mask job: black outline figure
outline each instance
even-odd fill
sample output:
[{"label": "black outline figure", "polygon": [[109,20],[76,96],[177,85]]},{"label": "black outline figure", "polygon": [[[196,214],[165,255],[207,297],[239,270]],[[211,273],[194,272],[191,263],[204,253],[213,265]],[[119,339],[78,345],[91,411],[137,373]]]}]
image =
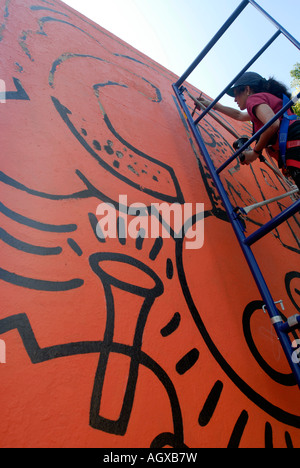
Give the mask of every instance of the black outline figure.
[{"label": "black outline figure", "polygon": [[[163,283],[153,270],[141,262],[132,257],[126,255],[106,252],[91,254],[90,261],[90,265],[95,274],[99,277],[103,285],[106,299],[107,309],[107,317],[106,328],[103,342],[104,344],[104,350],[100,355],[91,402],[90,425],[97,429],[120,435],[124,435],[126,431],[131,414],[138,375],[138,368],[140,364],[140,354],[141,350],[143,333],[150,310],[156,299],[163,294],[164,288]],[[131,360],[128,379],[125,394],[119,419],[115,421],[102,417],[99,413],[101,410],[101,400],[102,392],[105,380],[105,374],[110,353],[112,352],[113,339],[114,335],[115,313],[114,297],[112,291],[112,286],[144,298],[144,301],[139,314],[136,326],[133,342]],[[102,267],[104,261],[114,262],[118,262],[131,265],[154,281],[154,287],[150,289],[138,286],[121,280],[110,275]]]}]

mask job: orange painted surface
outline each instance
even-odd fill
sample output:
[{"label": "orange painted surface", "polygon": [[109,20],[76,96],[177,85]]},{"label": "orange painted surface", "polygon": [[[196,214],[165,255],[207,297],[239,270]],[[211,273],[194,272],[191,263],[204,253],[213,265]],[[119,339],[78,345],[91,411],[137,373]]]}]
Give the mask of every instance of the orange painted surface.
[{"label": "orange painted surface", "polygon": [[[268,318],[263,312],[261,299],[203,161],[172,92],[173,74],[59,1],[8,0],[2,3],[0,37],[0,78],[5,81],[7,96],[6,104],[0,104],[1,132],[1,294],[0,337],[5,344],[6,362],[1,359],[0,447],[288,447],[300,447],[300,396]],[[142,240],[107,238],[102,242],[97,235],[98,204],[110,203],[118,209],[117,214],[138,230],[137,216],[126,212],[133,203],[144,206],[162,202],[188,204],[204,203],[204,245],[198,249],[187,249],[187,237],[161,236]],[[289,316],[300,310],[299,231],[300,216],[293,218],[258,243],[254,249],[272,294],[286,305],[284,315]],[[242,206],[284,192],[280,181],[259,162],[250,168],[231,165],[222,176],[234,204]],[[202,131],[215,164],[225,161],[232,153],[233,137],[211,118],[207,116]],[[288,199],[251,213],[246,221],[248,234],[292,202]],[[235,127],[240,134],[250,133],[249,126]],[[119,196],[127,195],[127,205],[119,207]],[[168,219],[159,218],[166,231]],[[200,92],[189,86],[195,96]],[[200,227],[201,218],[192,228]]]}]

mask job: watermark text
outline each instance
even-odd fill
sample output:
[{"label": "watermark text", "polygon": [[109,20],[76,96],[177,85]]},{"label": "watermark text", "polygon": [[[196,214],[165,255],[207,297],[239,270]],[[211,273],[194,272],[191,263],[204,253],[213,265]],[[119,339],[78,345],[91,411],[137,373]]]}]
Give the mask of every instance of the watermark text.
[{"label": "watermark text", "polygon": [[6,88],[5,81],[1,79],[0,80],[0,104],[2,104],[6,103]]},{"label": "watermark text", "polygon": [[98,222],[96,228],[96,233],[100,240],[119,238],[120,239],[137,239],[138,237],[156,239],[160,237],[164,238],[185,239],[185,249],[200,249],[204,243],[204,203],[198,203],[194,204],[190,203],[181,204],[177,203],[169,204],[165,202],[161,203],[154,203],[149,207],[141,203],[133,203],[128,208],[127,199],[127,195],[119,195],[119,206],[118,211],[113,204],[107,203],[102,203],[98,205],[96,212]]},{"label": "watermark text", "polygon": [[292,359],[293,363],[298,364],[300,363],[300,339],[295,339],[292,344],[292,346],[295,350],[292,354]]},{"label": "watermark text", "polygon": [[0,364],[6,364],[6,345],[4,341],[5,340],[0,340]]}]

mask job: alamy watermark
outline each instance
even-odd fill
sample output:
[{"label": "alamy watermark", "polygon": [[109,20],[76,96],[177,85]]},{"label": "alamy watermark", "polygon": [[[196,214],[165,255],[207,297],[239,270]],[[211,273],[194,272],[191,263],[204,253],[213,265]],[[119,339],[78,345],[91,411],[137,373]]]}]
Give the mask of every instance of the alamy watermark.
[{"label": "alamy watermark", "polygon": [[137,239],[138,237],[156,239],[159,237],[166,238],[185,239],[185,249],[200,249],[204,243],[204,203],[198,203],[194,204],[190,203],[181,204],[177,203],[170,204],[165,202],[161,203],[154,203],[149,207],[141,203],[134,203],[128,206],[127,199],[127,195],[120,195],[118,211],[113,204],[107,203],[102,203],[97,206],[96,214],[99,218],[96,228],[96,235],[102,240],[118,238],[121,239]]},{"label": "alamy watermark", "polygon": [[1,79],[0,80],[0,104],[2,104],[6,103],[6,88],[5,81]]},{"label": "alamy watermark", "polygon": [[6,345],[4,341],[5,340],[0,340],[0,364],[6,364]]},{"label": "alamy watermark", "polygon": [[295,339],[292,344],[292,347],[293,349],[296,348],[294,352],[292,354],[292,359],[293,363],[298,364],[300,363],[300,339]]}]

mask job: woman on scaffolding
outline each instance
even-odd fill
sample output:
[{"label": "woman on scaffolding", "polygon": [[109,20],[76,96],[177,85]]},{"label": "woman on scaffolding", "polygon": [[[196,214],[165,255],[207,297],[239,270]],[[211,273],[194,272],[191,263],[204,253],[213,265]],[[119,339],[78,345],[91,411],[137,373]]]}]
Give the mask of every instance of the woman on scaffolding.
[{"label": "woman on scaffolding", "polygon": [[[238,121],[252,121],[254,134],[264,126],[283,106],[283,95],[287,96],[290,101],[291,95],[287,90],[286,86],[271,78],[267,80],[255,72],[245,72],[237,81],[227,94],[234,98],[241,111],[218,103],[214,107],[214,109]],[[282,117],[276,121],[264,132],[260,136],[253,149],[249,149],[243,153],[245,157],[241,164],[249,165],[259,157],[265,148],[270,156],[275,158],[279,166],[285,174],[292,177],[300,190],[300,120],[290,120],[288,129],[288,133],[286,149],[286,169],[280,156],[279,139],[279,134]],[[198,98],[206,107],[211,103],[207,99]],[[288,109],[288,115],[293,115],[292,110]]]}]

